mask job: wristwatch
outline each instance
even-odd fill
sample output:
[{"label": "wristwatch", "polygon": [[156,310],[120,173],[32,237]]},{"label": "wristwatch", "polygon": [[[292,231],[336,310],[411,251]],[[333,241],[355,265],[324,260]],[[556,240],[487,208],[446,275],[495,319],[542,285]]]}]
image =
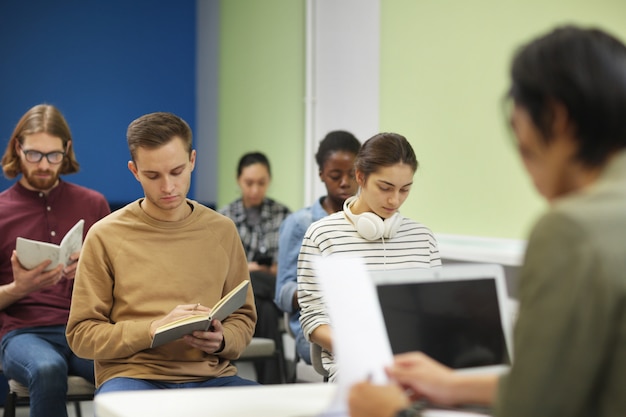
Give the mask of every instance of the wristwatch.
[{"label": "wristwatch", "polygon": [[417,409],[413,407],[408,407],[397,412],[394,417],[419,417],[421,416],[421,412]]}]

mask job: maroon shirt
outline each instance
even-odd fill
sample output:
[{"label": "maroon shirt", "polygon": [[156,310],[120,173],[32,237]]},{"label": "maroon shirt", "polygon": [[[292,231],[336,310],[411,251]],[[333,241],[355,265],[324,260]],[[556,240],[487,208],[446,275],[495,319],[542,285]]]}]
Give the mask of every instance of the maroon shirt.
[{"label": "maroon shirt", "polygon": [[[110,213],[109,205],[103,195],[93,190],[61,180],[56,188],[51,190],[47,196],[41,192],[28,190],[18,182],[0,194],[0,286],[13,282],[13,275],[10,258],[15,246],[17,237],[22,237],[59,244],[64,236],[79,219],[84,219],[84,234],[98,220]],[[9,331],[20,328],[56,325],[65,325],[68,319],[73,281],[62,279],[58,284],[31,294],[0,311],[0,339]]]}]

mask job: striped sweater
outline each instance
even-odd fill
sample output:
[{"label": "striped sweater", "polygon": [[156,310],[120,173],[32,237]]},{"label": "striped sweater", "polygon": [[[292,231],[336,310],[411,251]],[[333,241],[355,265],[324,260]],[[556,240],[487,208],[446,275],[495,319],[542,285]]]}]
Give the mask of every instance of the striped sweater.
[{"label": "striped sweater", "polygon": [[[304,237],[298,260],[298,296],[301,309],[300,320],[305,337],[309,340],[314,329],[323,324],[330,324],[322,296],[321,288],[315,276],[313,265],[314,259],[319,256],[341,256],[362,258],[368,270],[373,270],[440,267],[441,261],[436,241],[431,230],[427,227],[406,217],[402,217],[402,222],[397,232],[392,238],[369,241],[360,236],[355,227],[341,210],[310,225]],[[331,353],[323,349],[322,356],[323,365],[329,372],[329,379],[334,382],[337,370]]]}]

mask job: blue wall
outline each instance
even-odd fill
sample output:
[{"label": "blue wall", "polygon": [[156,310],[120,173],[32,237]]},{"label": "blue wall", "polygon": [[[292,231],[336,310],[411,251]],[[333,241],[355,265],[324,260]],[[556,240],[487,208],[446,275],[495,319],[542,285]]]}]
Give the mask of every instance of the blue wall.
[{"label": "blue wall", "polygon": [[[68,0],[1,0],[0,5],[0,145],[2,153],[14,128],[22,114],[35,104],[48,103],[58,106],[68,120],[74,139],[74,146],[81,169],[79,173],[65,177],[70,181],[99,190],[110,201],[130,201],[144,194],[126,167],[129,156],[125,139],[126,128],[132,120],[143,114],[155,111],[170,111],[183,117],[195,131],[195,60],[196,32],[195,23],[196,3],[192,0],[116,0],[98,1]],[[1,177],[0,190],[7,188],[13,182]]]}]

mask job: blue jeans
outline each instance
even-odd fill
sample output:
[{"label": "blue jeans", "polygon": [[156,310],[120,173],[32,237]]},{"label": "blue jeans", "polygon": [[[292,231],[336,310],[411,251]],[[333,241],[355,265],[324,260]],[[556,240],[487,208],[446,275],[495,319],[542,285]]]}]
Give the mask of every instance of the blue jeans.
[{"label": "blue jeans", "polygon": [[28,387],[30,396],[30,417],[48,416],[61,417],[67,416],[66,399],[68,374],[80,376],[92,382],[94,381],[93,361],[79,358],[71,351],[67,343],[65,333],[65,326],[49,326],[13,330],[5,335],[0,343],[0,355],[2,359],[3,371],[9,379],[13,379]]},{"label": "blue jeans", "polygon": [[108,392],[124,391],[143,390],[170,389],[193,388],[221,387],[230,386],[261,385],[254,381],[245,379],[238,376],[212,378],[204,381],[183,383],[176,383],[154,380],[137,379],[124,377],[118,377],[105,381],[96,391],[96,395]]}]

